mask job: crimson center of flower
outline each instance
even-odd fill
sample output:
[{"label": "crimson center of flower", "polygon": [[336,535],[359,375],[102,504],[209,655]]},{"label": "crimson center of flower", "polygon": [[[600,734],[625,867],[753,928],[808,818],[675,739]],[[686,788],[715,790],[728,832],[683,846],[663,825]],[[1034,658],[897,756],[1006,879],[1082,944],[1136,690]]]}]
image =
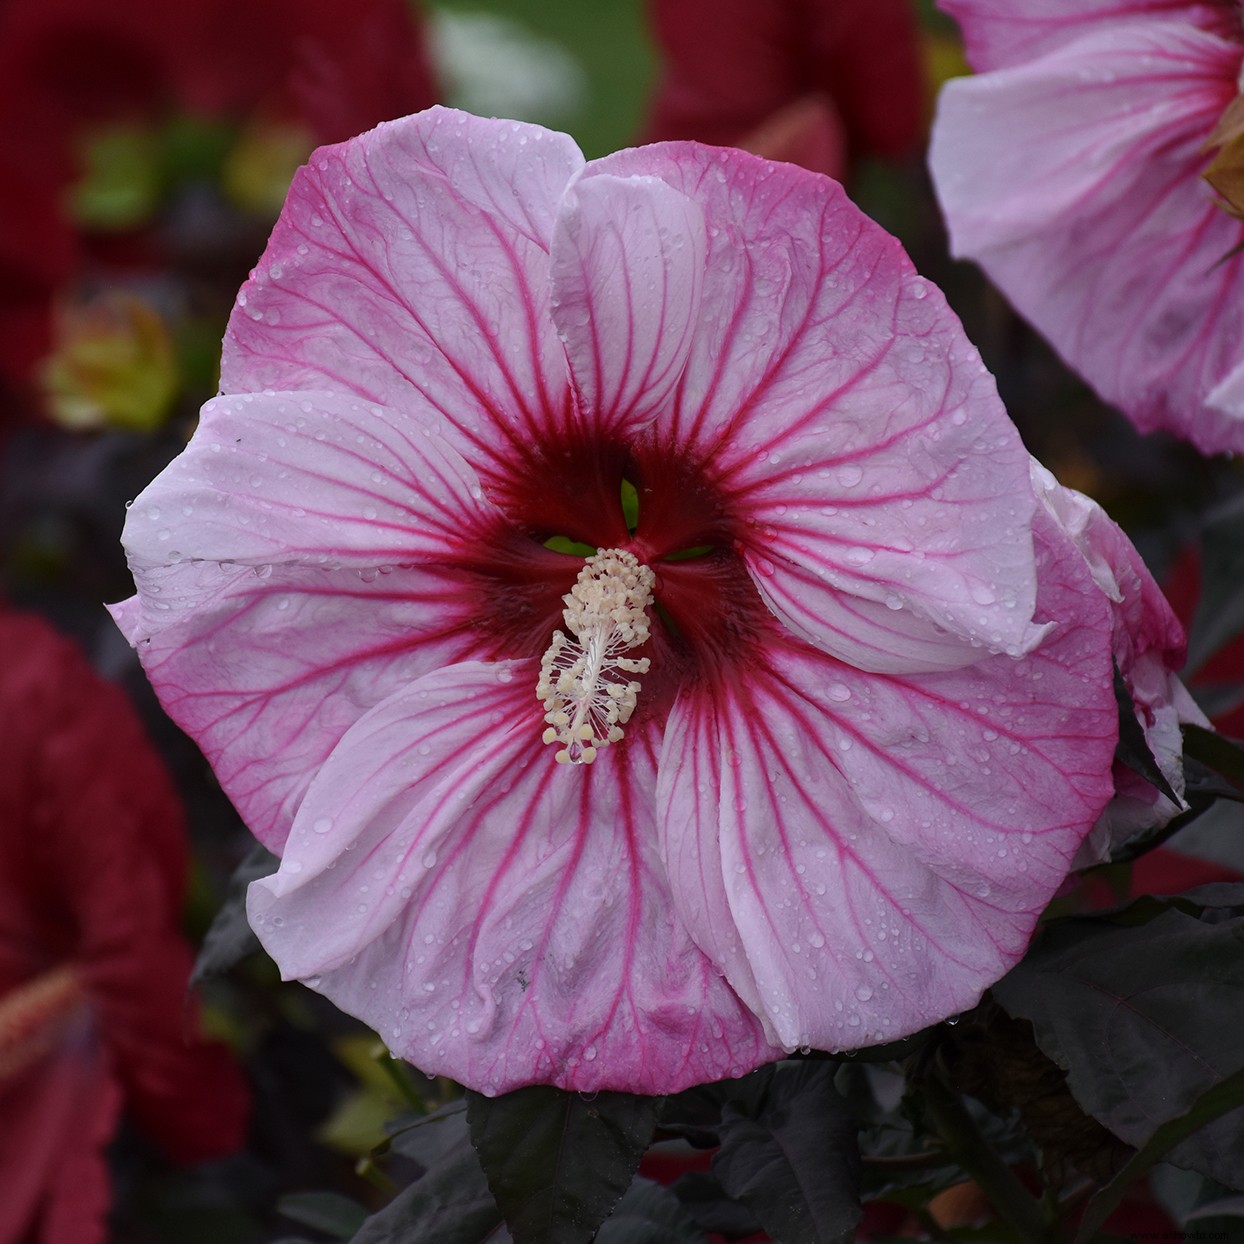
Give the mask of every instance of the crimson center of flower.
[{"label": "crimson center of flower", "polygon": [[680,693],[734,679],[736,669],[757,659],[760,636],[771,626],[771,617],[747,571],[740,545],[748,525],[707,460],[681,446],[646,435],[622,437],[569,433],[534,443],[509,478],[494,482],[497,522],[465,546],[455,579],[455,597],[468,590],[472,654],[486,660],[534,659],[543,733],[565,764],[590,765],[601,747],[620,742],[624,748],[637,733],[665,720]]}]

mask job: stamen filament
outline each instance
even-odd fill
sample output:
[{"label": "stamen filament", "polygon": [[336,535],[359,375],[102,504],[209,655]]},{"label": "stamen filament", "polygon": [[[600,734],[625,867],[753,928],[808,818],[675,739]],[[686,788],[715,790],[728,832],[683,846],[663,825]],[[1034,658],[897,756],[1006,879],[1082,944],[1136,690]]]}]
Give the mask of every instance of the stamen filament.
[{"label": "stamen filament", "polygon": [[600,748],[619,741],[636,705],[640,682],[617,674],[647,674],[650,659],[623,656],[649,639],[647,609],[653,600],[654,573],[627,551],[605,548],[587,559],[570,593],[563,597],[566,607],[562,615],[572,636],[558,629],[542,659],[537,695],[546,708],[544,742],[562,744],[554,757],[558,763],[591,764]]}]

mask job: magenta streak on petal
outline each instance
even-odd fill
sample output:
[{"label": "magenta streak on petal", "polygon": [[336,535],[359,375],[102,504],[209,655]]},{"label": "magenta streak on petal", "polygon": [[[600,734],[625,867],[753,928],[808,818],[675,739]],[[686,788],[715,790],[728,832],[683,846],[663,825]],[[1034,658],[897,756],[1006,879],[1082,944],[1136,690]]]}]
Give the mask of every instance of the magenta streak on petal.
[{"label": "magenta streak on petal", "polygon": [[[493,235],[510,266],[513,280],[508,289],[518,293],[527,327],[527,342],[532,348],[530,359],[532,374],[539,388],[537,408],[550,412],[554,409],[553,398],[546,389],[544,372],[536,346],[542,334],[542,317],[534,303],[527,275],[511,241],[488,213],[480,212],[479,219]],[[522,413],[528,438],[536,436],[544,426],[529,406],[511,370],[508,348],[504,348],[477,304],[466,296],[449,265],[443,262],[431,247],[423,243],[423,249],[431,267],[445,278],[446,285],[459,293],[462,304],[467,307],[498,368],[509,386],[515,409]],[[445,354],[459,376],[486,409],[491,406],[477,390],[469,374],[457,360]],[[510,431],[499,417],[496,425],[505,432],[516,449],[521,451],[526,442],[524,437]],[[398,301],[419,322],[414,308],[385,282]],[[381,195],[380,199],[394,215],[401,219],[393,205]],[[371,174],[368,151],[363,148],[363,163]],[[447,187],[453,186],[446,175],[437,174]],[[496,453],[494,447],[480,446]],[[503,455],[497,454],[498,461],[503,461]]]},{"label": "magenta streak on petal", "polygon": [[[252,888],[251,917],[287,976],[312,977],[328,996],[377,1027],[394,1049],[427,1070],[449,1074],[493,1092],[537,1081],[585,1091],[610,1086],[656,1093],[743,1071],[774,1056],[758,1025],[692,946],[670,911],[668,889],[648,831],[654,762],[650,745],[608,752],[588,771],[540,764],[539,711],[525,679],[532,662],[457,665],[436,671],[378,707],[344,738],[308,794],[278,875]],[[706,1026],[725,1041],[695,1040]],[[360,904],[358,881],[371,891]]]},{"label": "magenta streak on petal", "polygon": [[[739,299],[738,308],[722,343],[716,371],[707,389],[691,428],[684,436],[689,443],[697,445],[707,458],[720,459],[720,453],[713,450],[735,435],[785,368],[791,354],[798,348],[807,348],[806,331],[814,315],[821,311],[817,299],[828,277],[839,270],[851,256],[851,244],[842,245],[842,253],[832,265],[823,269],[811,288],[799,325],[790,331],[782,349],[776,353],[753,388],[737,402],[732,416],[710,443],[701,444],[703,419],[717,400],[718,388],[745,312],[751,309],[754,278],[751,263],[747,264],[746,296]],[[836,392],[787,426],[782,438],[796,434],[804,425],[823,413],[837,396],[855,386],[861,377],[872,371],[889,352],[893,340],[887,340],[873,357],[865,363]],[[847,310],[866,288],[881,260],[876,259],[868,273],[857,280],[856,286],[834,312],[836,316]],[[825,211],[823,207],[820,224],[825,225]]]},{"label": "magenta streak on petal", "polygon": [[[939,801],[964,818],[965,822],[976,821],[1002,833],[1019,834],[1015,827],[985,820],[975,808],[956,799],[948,792],[934,785],[922,774],[897,760],[845,719],[836,719],[835,725],[879,759],[894,767],[901,775],[925,790],[931,799]],[[851,780],[836,756],[823,746],[816,717],[825,711],[800,689],[778,674],[771,689],[773,701],[793,718],[802,720],[826,761],[850,784]],[[923,925],[887,893],[885,884],[856,851],[830,829],[822,814],[817,816],[840,858],[848,858],[904,919],[936,945],[939,941],[930,928]],[[800,789],[804,776],[791,767],[777,739],[767,724],[771,712],[751,702],[742,717],[743,723],[752,740],[767,743],[772,757],[783,769],[796,789]],[[768,791],[772,820],[789,860],[793,846],[780,810],[772,791]],[[794,883],[809,903],[812,896],[791,868]],[[1000,912],[1009,911],[1005,907],[973,898],[971,902]],[[942,946],[947,958],[966,967],[967,963]],[[948,702],[936,696],[928,696],[942,708],[952,708]],[[725,723],[732,743],[734,718]],[[803,716],[798,703],[813,711],[814,716]],[[947,877],[943,879],[960,891],[963,887]],[[938,862],[935,857],[926,865],[936,871]],[[982,924],[981,932],[993,939]],[[747,840],[742,838],[743,849],[747,852]]]},{"label": "magenta streak on petal", "polygon": [[[1160,274],[1155,273],[1152,284],[1154,288],[1161,288],[1182,269],[1189,257],[1195,254],[1203,237],[1219,226],[1219,209],[1207,202],[1205,213],[1189,231],[1182,248],[1174,252]],[[1154,194],[1151,205],[1146,208],[1141,220],[1146,220],[1157,213],[1168,198],[1173,197],[1183,190],[1188,174],[1188,169],[1180,169],[1160,192]],[[1152,306],[1140,304],[1133,308],[1130,323],[1120,329],[1120,337],[1126,341],[1139,332],[1146,317],[1152,314]],[[1207,323],[1214,323],[1214,313],[1230,295],[1234,298],[1237,292],[1227,280],[1216,282],[1217,291],[1205,317]],[[1204,342],[1191,335],[1175,366],[1181,367],[1204,350]],[[1085,315],[1077,331],[1077,344],[1082,349],[1096,344],[1089,323],[1091,316]],[[1088,253],[1093,258],[1101,257],[1108,252],[1104,249]],[[1197,369],[1204,370],[1203,359]]]},{"label": "magenta streak on petal", "polygon": [[[309,295],[305,286],[286,288],[286,296],[302,301],[324,312],[328,320],[350,332],[379,359],[386,363],[481,452],[484,460],[471,463],[480,471],[488,460],[494,473],[504,478],[509,474],[501,465],[507,461],[507,454],[465,428],[453,412],[435,400],[423,385],[393,355],[386,352],[379,341],[368,336],[355,325],[337,317],[333,310]],[[351,254],[344,254],[319,242],[318,248],[321,252],[357,262],[387,290],[394,304],[406,312],[430,340],[437,340],[417,311],[367,259],[350,242],[349,234],[343,231],[343,240],[351,245]],[[530,426],[535,424],[503,356],[491,336],[477,306],[463,295],[459,300],[469,311],[483,337],[487,340],[520,410]],[[442,355],[483,410],[493,411],[492,402],[462,363],[444,350]],[[526,449],[526,442],[500,418],[493,420],[493,428],[506,437],[511,451],[521,457]],[[357,381],[352,378],[335,376],[348,391],[357,390]],[[429,249],[428,256],[440,272],[448,277],[448,272]],[[336,209],[325,200],[326,209],[336,215]]]}]

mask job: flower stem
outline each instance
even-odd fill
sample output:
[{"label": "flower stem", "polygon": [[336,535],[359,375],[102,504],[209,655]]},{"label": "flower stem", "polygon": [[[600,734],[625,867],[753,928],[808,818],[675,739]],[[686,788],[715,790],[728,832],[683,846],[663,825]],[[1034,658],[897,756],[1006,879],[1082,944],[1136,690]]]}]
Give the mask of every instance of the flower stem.
[{"label": "flower stem", "polygon": [[1007,1223],[1026,1244],[1046,1244],[1058,1238],[1050,1229],[1040,1203],[985,1141],[959,1096],[934,1076],[927,1076],[921,1084],[921,1094],[930,1119],[951,1154],[982,1191],[1001,1219]]}]

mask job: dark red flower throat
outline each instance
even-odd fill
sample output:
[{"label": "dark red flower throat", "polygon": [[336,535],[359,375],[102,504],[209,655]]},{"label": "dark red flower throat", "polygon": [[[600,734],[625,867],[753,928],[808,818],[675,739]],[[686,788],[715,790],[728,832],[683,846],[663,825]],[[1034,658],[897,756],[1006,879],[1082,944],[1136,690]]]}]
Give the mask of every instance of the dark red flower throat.
[{"label": "dark red flower throat", "polygon": [[682,448],[646,435],[632,440],[581,433],[531,447],[522,466],[490,492],[507,519],[481,543],[466,569],[480,586],[482,597],[478,618],[489,636],[492,657],[541,657],[554,630],[563,629],[563,601],[588,556],[605,547],[627,550],[656,575],[650,639],[639,652],[652,662],[637,716],[668,712],[678,686],[690,678],[713,679],[751,650],[760,630],[772,621],[737,551],[738,532],[725,495],[705,467]]}]

